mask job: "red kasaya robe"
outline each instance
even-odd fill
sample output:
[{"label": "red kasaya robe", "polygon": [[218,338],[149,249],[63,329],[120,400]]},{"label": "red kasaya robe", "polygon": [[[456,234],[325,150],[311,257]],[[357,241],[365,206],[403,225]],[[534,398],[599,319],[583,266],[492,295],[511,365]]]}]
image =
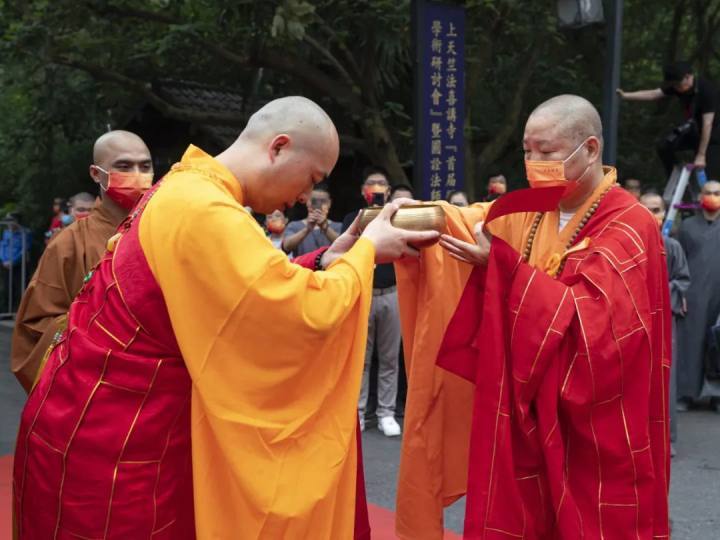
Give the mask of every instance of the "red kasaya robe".
[{"label": "red kasaya robe", "polygon": [[[122,228],[122,236],[99,262],[70,309],[67,331],[58,336],[41,377],[24,408],[15,454],[13,484],[14,536],[19,539],[114,538],[192,539],[196,537],[191,449],[191,379],[174,334],[162,290],[154,278],[140,244],[138,230],[144,204],[162,184],[157,184]],[[368,540],[370,533],[364,486],[358,427],[356,487],[354,536],[355,540]],[[297,259],[294,263],[313,269],[317,252]],[[198,529],[197,536],[208,537],[208,531]],[[302,494],[303,486],[293,486],[297,491]],[[241,538],[244,531],[235,531]]]},{"label": "red kasaya robe", "polygon": [[589,247],[570,254],[558,280],[522,260],[518,252],[498,237],[493,239],[488,267],[475,267],[444,337],[437,364],[475,383],[464,538],[471,539],[647,539],[668,537],[669,446],[667,393],[671,345],[669,295],[662,242],[654,219],[622,189],[611,189],[577,239],[576,244],[589,237]]}]

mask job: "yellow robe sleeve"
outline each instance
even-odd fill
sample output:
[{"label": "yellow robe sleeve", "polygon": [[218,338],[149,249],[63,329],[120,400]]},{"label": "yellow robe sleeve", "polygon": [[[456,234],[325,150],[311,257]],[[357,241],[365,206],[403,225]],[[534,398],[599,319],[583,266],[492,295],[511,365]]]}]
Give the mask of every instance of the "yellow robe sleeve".
[{"label": "yellow robe sleeve", "polygon": [[164,294],[176,338],[193,381],[192,408],[193,469],[197,528],[198,538],[336,539],[353,537],[356,477],[356,409],[363,366],[372,282],[374,246],[364,239],[325,272],[312,272],[291,263],[282,252],[274,248],[252,218],[217,179],[186,171],[169,175],[149,203],[140,221],[140,240],[151,269]]},{"label": "yellow robe sleeve", "polygon": [[[446,329],[460,299],[472,267],[451,257],[439,245],[422,250],[420,260],[404,260],[395,265],[397,279],[408,387],[397,498],[396,530],[398,537],[405,540],[438,539],[443,537],[443,508],[464,494],[467,483],[467,469],[473,388],[470,383],[436,366],[435,361]],[[448,234],[474,244],[474,225],[483,220],[488,204],[478,204],[466,209],[444,204]]]}]

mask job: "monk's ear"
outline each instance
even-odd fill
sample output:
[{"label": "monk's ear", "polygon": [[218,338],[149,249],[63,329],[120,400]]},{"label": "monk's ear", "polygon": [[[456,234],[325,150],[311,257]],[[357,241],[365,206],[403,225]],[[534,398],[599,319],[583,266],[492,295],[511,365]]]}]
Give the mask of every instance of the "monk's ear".
[{"label": "monk's ear", "polygon": [[593,162],[598,160],[602,161],[602,148],[599,138],[592,136],[587,140],[588,156],[589,160]]},{"label": "monk's ear", "polygon": [[93,164],[89,166],[89,174],[95,183],[102,187],[104,186],[105,175]]},{"label": "monk's ear", "polygon": [[272,140],[269,147],[269,156],[271,161],[274,162],[277,158],[281,151],[284,151],[289,149],[291,142],[290,137],[286,134],[277,134]]}]

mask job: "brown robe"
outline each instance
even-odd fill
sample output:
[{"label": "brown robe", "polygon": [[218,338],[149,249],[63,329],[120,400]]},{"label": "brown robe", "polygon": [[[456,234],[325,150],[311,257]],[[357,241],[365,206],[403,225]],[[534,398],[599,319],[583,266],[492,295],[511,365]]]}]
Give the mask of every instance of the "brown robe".
[{"label": "brown robe", "polygon": [[12,340],[11,369],[27,392],[31,390],[44,356],[55,334],[62,324],[74,298],[82,286],[84,278],[105,253],[107,241],[116,231],[120,221],[112,216],[101,202],[88,217],[75,222],[60,232],[48,245],[24,294],[18,311]]}]

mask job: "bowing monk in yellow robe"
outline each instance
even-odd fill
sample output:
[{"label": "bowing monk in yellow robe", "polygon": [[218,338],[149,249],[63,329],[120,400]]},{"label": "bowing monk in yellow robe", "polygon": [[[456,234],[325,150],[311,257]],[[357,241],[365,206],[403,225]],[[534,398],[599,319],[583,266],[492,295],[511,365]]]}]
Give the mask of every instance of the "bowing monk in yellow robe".
[{"label": "bowing monk in yellow robe", "polygon": [[[104,134],[96,140],[93,150],[93,163],[90,167],[90,176],[101,188],[101,201],[88,216],[78,216],[74,222],[59,232],[48,245],[24,294],[18,311],[12,340],[11,369],[25,390],[29,392],[35,380],[43,358],[55,334],[63,325],[71,303],[83,284],[83,280],[105,252],[107,242],[137,200],[151,186],[153,169],[150,152],[141,138],[131,132],[116,130]],[[129,178],[135,182],[121,193],[118,189],[118,174]]]},{"label": "bowing monk in yellow robe", "polygon": [[400,231],[389,224],[398,203],[392,203],[360,234],[355,223],[325,251],[320,250],[300,267],[274,248],[245,206],[266,214],[306,201],[315,185],[330,175],[339,155],[339,137],[331,120],[319,106],[303,97],[275,99],[253,115],[235,143],[215,158],[191,145],[179,163],[136,206],[71,307],[67,331],[58,339],[23,412],[14,465],[14,507],[19,538],[77,537],[183,539],[191,538],[321,540],[368,538],[368,530],[358,526],[364,492],[358,467],[357,402],[362,374],[374,263],[419,255],[410,245],[436,239],[437,233]]}]

